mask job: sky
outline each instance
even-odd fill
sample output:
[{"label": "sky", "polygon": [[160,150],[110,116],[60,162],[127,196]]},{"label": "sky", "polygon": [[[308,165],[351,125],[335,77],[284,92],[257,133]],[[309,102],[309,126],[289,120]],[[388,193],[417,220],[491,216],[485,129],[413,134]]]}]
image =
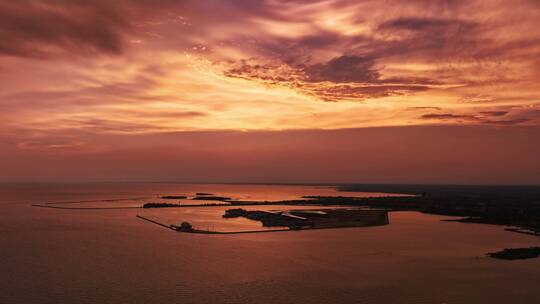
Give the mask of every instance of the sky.
[{"label": "sky", "polygon": [[0,0],[0,181],[119,180],[250,182],[473,183],[540,184],[540,29],[540,2],[536,0],[497,1],[357,0],[298,1],[294,0],[180,0],[88,0]]}]

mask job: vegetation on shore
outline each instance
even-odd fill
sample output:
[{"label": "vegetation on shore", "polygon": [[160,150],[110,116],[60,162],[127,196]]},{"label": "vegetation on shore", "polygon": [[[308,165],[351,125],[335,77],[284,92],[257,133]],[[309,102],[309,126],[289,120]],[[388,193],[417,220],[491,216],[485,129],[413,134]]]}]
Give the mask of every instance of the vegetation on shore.
[{"label": "vegetation on shore", "polygon": [[188,222],[183,222],[179,225],[170,225],[171,228],[177,231],[182,232],[193,232],[194,230],[192,225]]}]

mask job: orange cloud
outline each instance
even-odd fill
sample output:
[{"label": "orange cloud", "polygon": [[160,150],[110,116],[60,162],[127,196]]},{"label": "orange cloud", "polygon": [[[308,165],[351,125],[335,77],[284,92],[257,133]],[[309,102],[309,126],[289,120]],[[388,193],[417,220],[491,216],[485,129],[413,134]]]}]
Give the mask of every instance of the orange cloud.
[{"label": "orange cloud", "polygon": [[538,114],[540,69],[539,11],[537,2],[523,0],[512,4],[501,1],[388,1],[383,4],[376,1],[330,0],[320,1],[251,1],[211,0],[207,1],[135,0],[81,2],[64,0],[24,1],[0,3],[0,100],[3,110],[0,114],[1,137],[20,147],[40,147],[44,138],[50,137],[54,147],[76,142],[77,132],[99,136],[114,134],[151,134],[181,131],[326,129],[437,124],[488,125],[496,128],[540,125]]}]

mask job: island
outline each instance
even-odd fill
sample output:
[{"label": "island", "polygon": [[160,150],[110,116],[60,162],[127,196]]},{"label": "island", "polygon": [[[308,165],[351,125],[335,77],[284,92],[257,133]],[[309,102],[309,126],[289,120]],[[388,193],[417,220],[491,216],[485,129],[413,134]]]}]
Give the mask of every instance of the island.
[{"label": "island", "polygon": [[260,221],[264,227],[287,227],[294,230],[307,229],[312,229],[358,227],[385,225],[389,223],[387,210],[378,209],[350,209],[346,208],[332,209],[299,210],[277,211],[263,211],[259,210],[249,211],[239,208],[226,210],[223,216],[225,218],[243,217],[251,220]]},{"label": "island", "polygon": [[507,248],[503,250],[498,252],[488,253],[488,256],[499,259],[510,260],[537,258],[540,256],[540,247],[530,247],[528,248]]}]

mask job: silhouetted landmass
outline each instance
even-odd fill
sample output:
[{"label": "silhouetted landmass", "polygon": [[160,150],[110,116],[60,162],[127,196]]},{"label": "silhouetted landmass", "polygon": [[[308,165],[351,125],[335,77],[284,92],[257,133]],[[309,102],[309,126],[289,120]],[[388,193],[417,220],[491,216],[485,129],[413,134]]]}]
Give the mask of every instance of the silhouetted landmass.
[{"label": "silhouetted landmass", "polygon": [[191,199],[194,200],[210,200],[223,201],[227,201],[232,199],[228,197],[216,196],[201,196],[199,197],[195,197]]},{"label": "silhouetted landmass", "polygon": [[247,214],[247,211],[243,209],[239,208],[235,208],[237,209],[230,209],[226,210],[224,215],[221,217],[226,218],[234,218],[243,216]]},{"label": "silhouetted landmass", "polygon": [[488,253],[488,256],[499,259],[511,260],[524,259],[536,258],[540,256],[540,247],[531,247],[527,248],[508,248],[501,251],[492,253]]},{"label": "silhouetted landmass", "polygon": [[143,206],[143,208],[164,208],[177,207],[181,207],[181,205],[180,204],[166,203],[145,203]]},{"label": "silhouetted landmass", "polygon": [[438,195],[425,194],[420,196],[410,197],[385,197],[365,198],[343,197],[313,197],[303,203],[307,204],[330,205],[361,205],[380,208],[385,208],[391,211],[418,211],[426,213],[453,216],[462,216],[466,218],[452,221],[515,226],[520,227],[536,233],[540,232],[540,199],[535,197],[523,198],[509,198],[504,196],[496,197],[482,197],[462,195]]},{"label": "silhouetted landmass", "polygon": [[511,227],[509,228],[505,228],[506,231],[516,232],[519,233],[536,236],[540,236],[540,232],[534,231],[526,228],[516,227]]},{"label": "silhouetted landmass", "polygon": [[407,194],[420,195],[424,194],[440,196],[457,196],[478,197],[482,198],[491,197],[511,197],[515,198],[540,197],[540,186],[506,186],[502,185],[498,186],[486,185],[428,185],[415,184],[413,185],[407,184],[356,184],[354,185],[343,185],[337,186],[337,190],[344,192],[378,192],[400,194]]},{"label": "silhouetted landmass", "polygon": [[448,185],[348,185],[338,187],[339,190],[353,192],[360,191],[414,194],[418,196],[410,197],[382,198],[368,201],[367,205],[384,207],[396,210],[417,210],[427,213],[467,217],[458,221],[465,222],[504,225],[516,226],[529,230],[531,234],[540,233],[540,187],[536,186],[470,186]]},{"label": "silhouetted landmass", "polygon": [[187,199],[187,196],[174,196],[170,195],[168,196],[163,196],[160,198],[165,199]]},{"label": "silhouetted landmass", "polygon": [[[406,196],[396,196],[363,198],[346,196],[306,196],[296,200],[274,201],[230,201],[229,197],[211,196],[196,197],[192,200],[213,200],[226,202],[229,204],[206,204],[205,206],[285,205],[340,206],[366,206],[374,208],[383,208],[389,211],[418,211],[423,213],[465,217],[454,221],[465,222],[514,226],[511,231],[535,235],[540,234],[540,187],[530,186],[471,186],[431,185],[346,185],[337,187],[342,192],[379,192],[409,194]],[[190,205],[181,205],[185,207]]]},{"label": "silhouetted landmass", "polygon": [[191,224],[187,222],[182,222],[179,226],[175,225],[170,225],[171,228],[177,231],[184,232],[193,232],[194,230]]},{"label": "silhouetted landmass", "polygon": [[333,209],[311,210],[272,211],[249,211],[242,209],[228,209],[223,216],[224,218],[243,217],[252,220],[260,221],[266,227],[287,227],[294,230],[305,229],[316,229],[346,227],[358,227],[384,225],[388,224],[388,215],[386,210],[358,209]]},{"label": "silhouetted landmass", "polygon": [[215,194],[210,193],[198,192],[197,194],[196,192],[196,196],[211,196]]}]

